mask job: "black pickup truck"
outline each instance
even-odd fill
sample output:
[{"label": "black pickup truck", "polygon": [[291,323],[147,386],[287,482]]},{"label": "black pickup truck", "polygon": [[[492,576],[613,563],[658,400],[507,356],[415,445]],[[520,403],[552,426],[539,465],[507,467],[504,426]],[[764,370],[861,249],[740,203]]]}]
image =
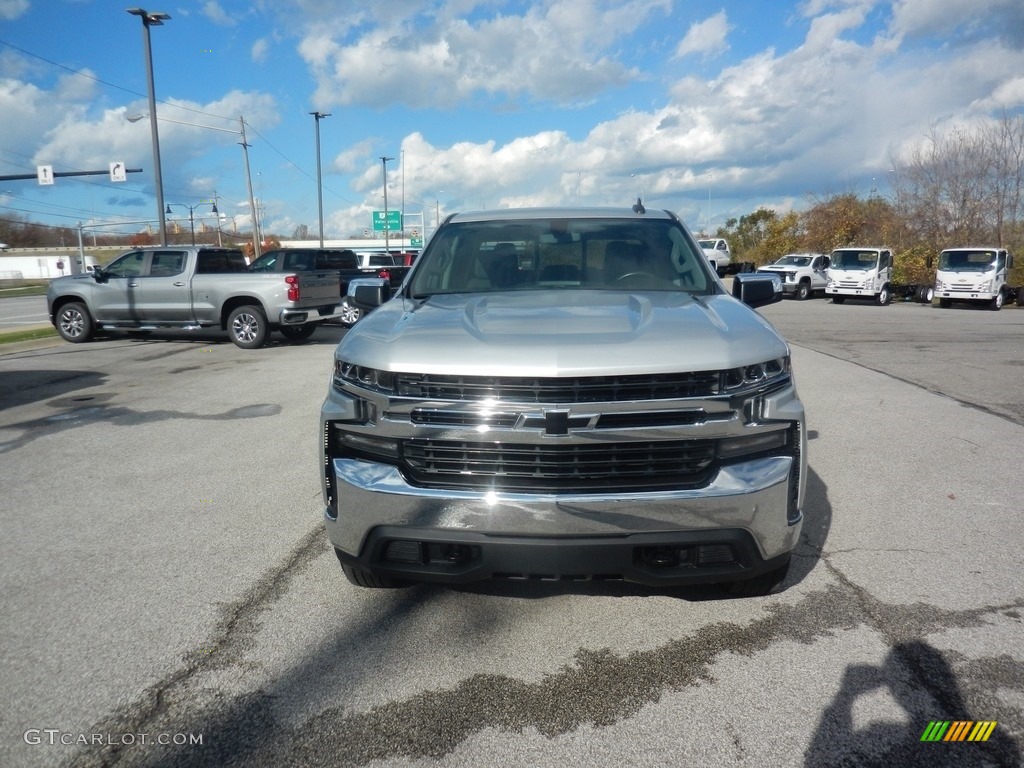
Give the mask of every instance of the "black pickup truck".
[{"label": "black pickup truck", "polygon": [[[370,308],[355,304],[349,293],[349,282],[359,278],[382,278],[388,281],[392,295],[398,289],[410,268],[409,266],[393,264],[393,257],[386,254],[374,254],[373,261],[349,249],[309,248],[283,248],[268,251],[250,265],[250,272],[274,272],[285,271],[294,272],[336,270],[339,274],[342,302],[338,309],[338,320],[347,327],[354,325]],[[361,266],[368,261],[370,266]],[[374,260],[385,263],[374,264]]]}]

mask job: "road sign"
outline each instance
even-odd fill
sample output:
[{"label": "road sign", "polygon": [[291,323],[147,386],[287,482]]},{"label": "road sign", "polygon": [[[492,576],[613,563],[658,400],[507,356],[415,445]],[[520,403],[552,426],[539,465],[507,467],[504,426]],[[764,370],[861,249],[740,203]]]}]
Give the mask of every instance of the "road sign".
[{"label": "road sign", "polygon": [[54,177],[52,165],[39,165],[37,168],[37,173],[38,183],[41,185],[54,185]]},{"label": "road sign", "polygon": [[420,237],[414,236],[410,238],[410,247],[423,247],[423,239]]},{"label": "road sign", "polygon": [[127,175],[126,165],[122,162],[113,162],[109,164],[109,174],[111,182],[122,182],[126,181]]},{"label": "road sign", "polygon": [[400,210],[390,210],[386,211],[372,211],[372,224],[374,232],[389,231],[400,231],[402,228],[402,218]]}]

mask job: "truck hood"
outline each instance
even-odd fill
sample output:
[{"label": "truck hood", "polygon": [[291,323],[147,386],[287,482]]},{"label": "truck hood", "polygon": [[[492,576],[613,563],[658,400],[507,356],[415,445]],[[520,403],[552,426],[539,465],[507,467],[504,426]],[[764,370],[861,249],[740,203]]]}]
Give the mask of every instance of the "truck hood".
[{"label": "truck hood", "polygon": [[643,374],[686,371],[721,370],[788,355],[787,344],[762,316],[728,295],[690,297],[687,293],[553,290],[483,294],[439,295],[420,303],[400,297],[390,301],[358,323],[340,343],[335,355],[348,361],[383,370],[440,374],[530,376],[585,376]]}]

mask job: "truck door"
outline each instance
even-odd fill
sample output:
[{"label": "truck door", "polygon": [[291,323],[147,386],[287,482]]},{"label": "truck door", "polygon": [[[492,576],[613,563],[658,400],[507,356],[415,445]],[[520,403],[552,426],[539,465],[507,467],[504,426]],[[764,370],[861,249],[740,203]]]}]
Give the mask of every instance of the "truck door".
[{"label": "truck door", "polygon": [[144,251],[135,251],[123,255],[110,264],[103,272],[106,279],[93,286],[93,294],[92,309],[97,320],[101,322],[142,322],[142,312],[139,300],[140,277],[144,273],[148,254]]},{"label": "truck door", "polygon": [[192,311],[189,282],[186,272],[187,252],[182,250],[168,249],[152,250],[147,270],[140,279],[142,317],[146,322],[165,323],[186,323],[192,319]]}]

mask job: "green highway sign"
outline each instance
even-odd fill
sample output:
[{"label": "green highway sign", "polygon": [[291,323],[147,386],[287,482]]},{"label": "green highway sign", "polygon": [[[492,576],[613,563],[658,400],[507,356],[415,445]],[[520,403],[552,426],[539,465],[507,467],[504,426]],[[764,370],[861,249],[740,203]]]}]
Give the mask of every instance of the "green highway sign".
[{"label": "green highway sign", "polygon": [[423,247],[423,238],[414,236],[410,238],[410,247]]},{"label": "green highway sign", "polygon": [[402,218],[400,210],[390,210],[386,211],[372,211],[372,227],[375,232],[388,231],[401,231],[402,227]]}]

